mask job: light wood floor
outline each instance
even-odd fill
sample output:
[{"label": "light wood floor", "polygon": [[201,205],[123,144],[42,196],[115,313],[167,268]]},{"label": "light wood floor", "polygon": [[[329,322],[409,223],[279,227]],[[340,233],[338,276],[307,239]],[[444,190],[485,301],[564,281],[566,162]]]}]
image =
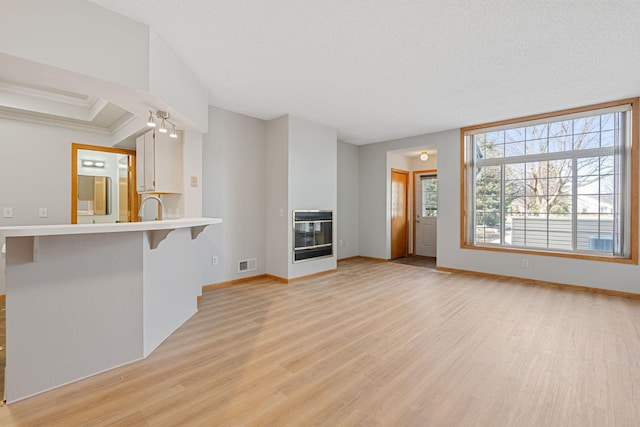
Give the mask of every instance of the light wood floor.
[{"label": "light wood floor", "polygon": [[205,292],[199,312],[145,360],[91,378],[0,409],[0,425],[147,425],[354,426],[640,426],[640,301],[435,271],[401,264],[356,260],[339,263],[339,272],[288,285],[264,279]]}]

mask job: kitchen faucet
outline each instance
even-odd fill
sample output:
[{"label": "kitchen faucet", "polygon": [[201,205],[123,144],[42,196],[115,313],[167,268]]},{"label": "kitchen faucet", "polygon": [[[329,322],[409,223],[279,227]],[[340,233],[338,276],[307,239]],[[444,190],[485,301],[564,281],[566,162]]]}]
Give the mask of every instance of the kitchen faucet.
[{"label": "kitchen faucet", "polygon": [[160,216],[157,220],[163,220],[164,218],[164,205],[160,197],[154,195],[150,195],[142,199],[138,213],[138,217],[139,221],[143,221],[143,210],[145,202],[146,202],[151,199],[157,200],[159,204],[161,209]]}]

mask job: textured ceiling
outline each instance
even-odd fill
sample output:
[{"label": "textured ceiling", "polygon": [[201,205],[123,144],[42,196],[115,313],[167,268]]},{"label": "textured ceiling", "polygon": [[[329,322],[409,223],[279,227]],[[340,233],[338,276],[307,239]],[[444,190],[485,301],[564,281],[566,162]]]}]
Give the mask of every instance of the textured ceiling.
[{"label": "textured ceiling", "polygon": [[509,0],[464,1],[448,0],[145,0],[93,0],[98,4],[149,25],[183,60],[209,89],[209,104],[262,119],[291,114],[338,129],[339,138],[358,145],[640,95],[640,0],[539,0],[528,2]]}]

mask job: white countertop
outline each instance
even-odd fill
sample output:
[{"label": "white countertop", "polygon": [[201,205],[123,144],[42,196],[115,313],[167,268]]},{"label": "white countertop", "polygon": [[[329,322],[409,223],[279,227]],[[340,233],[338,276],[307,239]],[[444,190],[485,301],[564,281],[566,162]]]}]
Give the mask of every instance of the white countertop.
[{"label": "white countertop", "polygon": [[126,232],[163,230],[169,230],[183,228],[204,226],[214,224],[222,223],[222,218],[212,218],[197,217],[193,218],[187,218],[166,220],[124,223],[82,224],[42,225],[0,227],[0,237],[15,237],[42,236],[84,234]]}]

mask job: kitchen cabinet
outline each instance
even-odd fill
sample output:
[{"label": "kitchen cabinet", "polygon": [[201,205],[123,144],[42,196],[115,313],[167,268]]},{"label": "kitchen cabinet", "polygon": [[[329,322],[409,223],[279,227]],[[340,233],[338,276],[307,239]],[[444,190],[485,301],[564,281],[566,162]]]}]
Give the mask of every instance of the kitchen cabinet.
[{"label": "kitchen cabinet", "polygon": [[149,131],[144,134],[137,137],[136,140],[136,172],[137,192],[142,193],[153,190],[154,172],[154,153],[153,140],[154,138],[153,131]]},{"label": "kitchen cabinet", "polygon": [[182,166],[182,133],[178,132],[178,138],[170,138],[168,133],[161,133],[154,130],[150,130],[136,138],[137,193],[181,193],[183,177]]}]

